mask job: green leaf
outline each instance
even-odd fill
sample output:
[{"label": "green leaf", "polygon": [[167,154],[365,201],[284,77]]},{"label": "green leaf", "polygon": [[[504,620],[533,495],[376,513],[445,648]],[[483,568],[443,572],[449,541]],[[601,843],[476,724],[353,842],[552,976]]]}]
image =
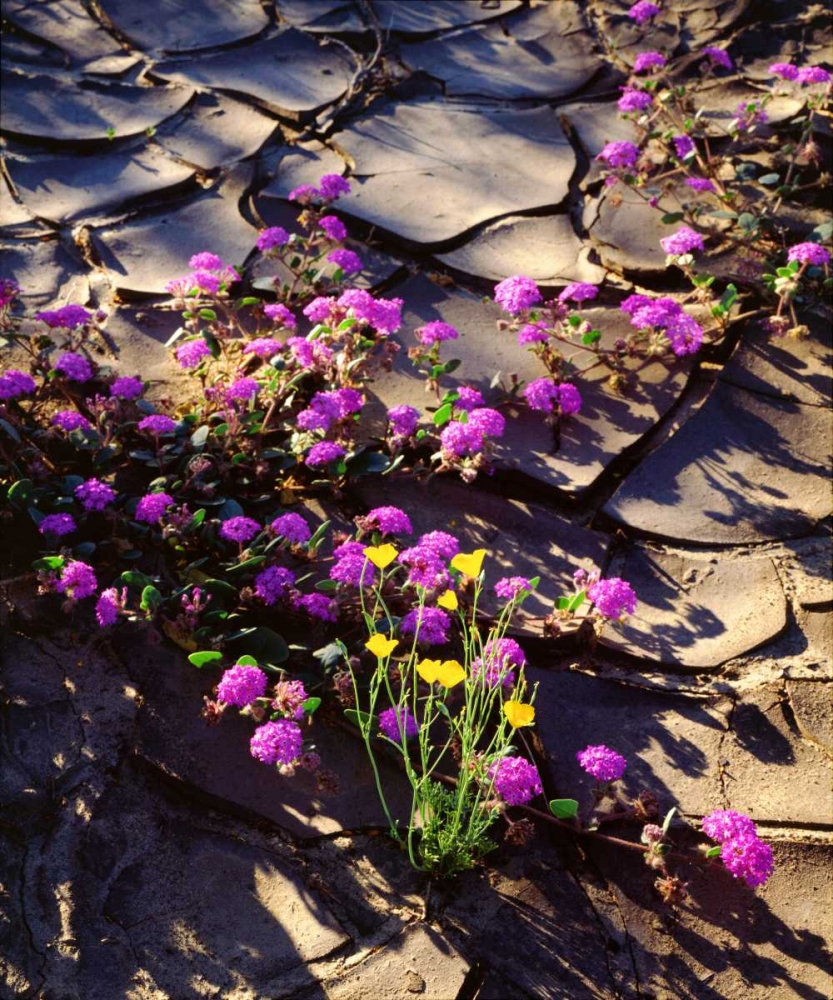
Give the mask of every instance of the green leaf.
[{"label": "green leaf", "polygon": [[73,549],[73,554],[75,558],[83,560],[89,559],[92,556],[96,549],[96,544],[91,541],[87,541],[77,544]]},{"label": "green leaf", "polygon": [[670,826],[674,816],[677,811],[676,807],[672,807],[667,813],[662,826],[663,835],[667,834],[668,830]]},{"label": "green leaf", "polygon": [[711,858],[720,857],[722,848],[721,846],[715,846],[706,851],[706,858]]},{"label": "green leaf", "polygon": [[62,569],[65,563],[64,557],[60,556],[47,556],[34,561],[31,567],[36,571],[56,571]]},{"label": "green leaf", "polygon": [[728,312],[736,302],[738,297],[738,291],[735,285],[730,283],[726,288],[721,298],[720,305],[725,312]]},{"label": "green leaf", "polygon": [[149,585],[144,588],[142,592],[140,606],[143,611],[150,612],[155,612],[162,601],[162,595],[155,586]]},{"label": "green leaf", "polygon": [[142,572],[137,570],[129,570],[122,573],[120,579],[122,583],[132,588],[144,590],[145,587],[151,586],[153,582],[149,576]]},{"label": "green leaf", "polygon": [[197,450],[202,450],[206,443],[211,432],[211,428],[207,425],[202,425],[195,430],[191,436],[190,441],[191,447]]},{"label": "green leaf", "polygon": [[366,450],[347,462],[347,474],[351,476],[361,476],[384,473],[391,463],[389,458],[380,452]]},{"label": "green leaf", "polygon": [[313,549],[317,547],[322,542],[327,531],[332,521],[328,520],[320,525],[313,534],[307,544],[308,548]]},{"label": "green leaf", "polygon": [[346,648],[343,643],[337,641],[331,643],[317,650],[313,651],[312,656],[319,661],[325,670],[335,666],[344,658],[346,652]]},{"label": "green leaf", "polygon": [[437,710],[444,716],[450,719],[451,717],[449,710],[444,702],[437,702],[436,705]]},{"label": "green leaf", "polygon": [[344,713],[347,719],[363,731],[372,727],[374,718],[371,714],[355,709],[346,709]]},{"label": "green leaf", "polygon": [[715,212],[711,212],[710,214],[713,218],[722,219],[729,219],[733,220],[738,218],[738,214],[736,212],[729,210],[720,210]]},{"label": "green leaf", "polygon": [[208,308],[201,308],[199,311],[199,316],[203,319],[210,322],[215,322],[217,318],[216,312],[212,309]]},{"label": "green leaf", "polygon": [[9,501],[17,505],[21,506],[25,505],[26,499],[33,489],[34,485],[30,479],[22,479],[15,482],[8,491],[7,497]]},{"label": "green leaf", "polygon": [[221,521],[226,521],[234,517],[244,516],[244,511],[241,505],[233,498],[227,498],[217,510],[216,515]]},{"label": "green leaf", "polygon": [[446,374],[451,374],[461,365],[462,361],[459,359],[451,359],[445,363],[444,368]]},{"label": "green leaf", "polygon": [[310,697],[303,702],[301,706],[306,714],[311,715],[320,707],[322,700],[320,697]]},{"label": "green leaf", "polygon": [[675,212],[673,213],[668,213],[662,216],[660,221],[663,224],[669,225],[674,224],[680,221],[684,218],[684,213],[680,212]]},{"label": "green leaf", "polygon": [[582,590],[568,600],[567,609],[568,611],[573,612],[582,606],[586,598],[586,591]]},{"label": "green leaf", "polygon": [[328,579],[326,580],[321,580],[315,584],[315,590],[326,593],[335,591],[337,589],[338,585],[337,581]]},{"label": "green leaf", "polygon": [[206,516],[206,510],[202,508],[195,512],[185,530],[193,530],[201,526]]},{"label": "green leaf", "polygon": [[571,602],[571,598],[565,597],[560,597],[557,599],[556,606],[557,610],[567,610]]},{"label": "green leaf", "polygon": [[6,434],[9,437],[17,443],[21,442],[20,434],[14,426],[5,419],[0,418],[0,426]]},{"label": "green leaf", "polygon": [[239,299],[237,303],[237,308],[249,306],[259,305],[261,301],[258,297],[250,296]]},{"label": "green leaf", "polygon": [[739,226],[746,231],[750,232],[756,228],[758,224],[758,220],[751,213],[745,212],[738,217],[737,221]]},{"label": "green leaf", "polygon": [[246,666],[257,667],[258,663],[256,659],[249,655],[244,655],[239,657],[237,661],[237,665]]},{"label": "green leaf", "polygon": [[759,178],[758,181],[761,185],[769,186],[780,183],[780,175],[777,173],[769,173]]},{"label": "green leaf", "polygon": [[236,574],[253,568],[265,562],[267,557],[264,555],[258,555],[227,569],[226,571],[227,575]]},{"label": "green leaf", "polygon": [[200,669],[218,664],[223,658],[223,653],[216,651],[202,651],[189,654],[188,659],[190,663]]},{"label": "green leaf", "polygon": [[785,278],[789,278],[793,276],[793,271],[788,267],[779,267],[776,272],[779,277]]},{"label": "green leaf", "polygon": [[452,403],[445,403],[444,405],[440,406],[432,416],[432,421],[436,427],[440,427],[449,421],[451,417],[453,408]]},{"label": "green leaf", "polygon": [[227,645],[243,651],[256,658],[259,664],[278,664],[286,661],[289,656],[289,650],[285,641],[279,634],[266,627],[254,627],[243,630],[227,640]]},{"label": "green leaf", "polygon": [[199,585],[201,589],[212,596],[212,607],[218,603],[224,604],[228,601],[236,602],[239,596],[236,588],[224,580],[214,579],[210,579]]},{"label": "green leaf", "polygon": [[578,808],[579,804],[577,800],[569,798],[564,799],[554,799],[549,802],[549,807],[552,814],[559,819],[571,819],[577,817]]},{"label": "green leaf", "polygon": [[602,335],[600,331],[594,329],[584,334],[581,339],[582,343],[589,346],[600,340]]}]

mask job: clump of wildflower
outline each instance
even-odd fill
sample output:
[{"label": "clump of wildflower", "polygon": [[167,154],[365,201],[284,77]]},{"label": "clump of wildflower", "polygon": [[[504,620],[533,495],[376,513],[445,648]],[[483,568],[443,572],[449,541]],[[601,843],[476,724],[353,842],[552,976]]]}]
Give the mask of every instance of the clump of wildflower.
[{"label": "clump of wildflower", "polygon": [[418,735],[419,729],[418,723],[406,705],[401,708],[393,707],[381,712],[379,716],[379,724],[381,733],[389,739],[397,743],[402,743],[402,730],[406,739],[410,739]]},{"label": "clump of wildflower", "polygon": [[703,818],[702,827],[708,837],[721,843],[734,838],[757,834],[757,827],[750,817],[735,810],[716,809]]},{"label": "clump of wildflower", "polygon": [[789,249],[787,256],[788,261],[797,261],[816,266],[822,266],[830,262],[830,254],[825,247],[815,243],[809,242],[805,242],[794,246]]},{"label": "clump of wildflower", "polygon": [[15,279],[0,276],[0,308],[5,308],[11,304],[21,293],[21,287]]},{"label": "clump of wildflower", "polygon": [[831,82],[831,76],[828,71],[819,66],[812,66],[799,69],[796,76],[796,82],[802,85],[823,84],[827,84]]},{"label": "clump of wildflower", "polygon": [[67,432],[78,430],[91,430],[92,426],[87,418],[80,414],[74,411],[60,411],[53,416],[52,422],[63,430]]},{"label": "clump of wildflower", "polygon": [[117,620],[126,603],[127,593],[126,587],[120,592],[115,587],[102,590],[96,603],[95,612],[96,618],[100,627],[104,628],[114,624]]},{"label": "clump of wildflower", "polygon": [[355,522],[359,528],[361,533],[377,532],[384,536],[390,535],[413,534],[413,529],[410,519],[406,513],[394,506],[382,506],[371,510],[365,515],[356,517]]},{"label": "clump of wildflower", "polygon": [[666,297],[654,300],[639,294],[634,294],[625,299],[620,308],[631,316],[631,325],[640,330],[652,327],[663,329],[671,344],[672,350],[679,356],[696,352],[703,342],[703,330],[693,317],[688,316],[673,299]]},{"label": "clump of wildflower", "polygon": [[303,743],[302,732],[295,722],[285,719],[267,722],[257,728],[250,739],[250,751],[252,756],[264,764],[273,765],[291,765],[300,757]]},{"label": "clump of wildflower", "polygon": [[469,412],[477,408],[484,406],[484,400],[480,391],[472,387],[466,386],[461,386],[458,390],[458,397],[453,407]]},{"label": "clump of wildflower", "polygon": [[561,292],[558,297],[559,302],[564,302],[568,301],[579,302],[595,299],[599,291],[598,286],[587,282],[575,282],[567,285]]},{"label": "clump of wildflower", "polygon": [[276,711],[281,712],[286,716],[299,721],[304,717],[304,703],[309,697],[301,680],[282,680],[274,686],[274,695],[271,706]]},{"label": "clump of wildflower", "polygon": [[607,618],[619,618],[626,614],[634,614],[637,604],[637,598],[630,584],[619,578],[613,577],[608,579],[595,581],[587,590],[587,594],[601,615]]},{"label": "clump of wildflower", "polygon": [[363,264],[360,257],[352,251],[345,249],[337,249],[330,252],[327,256],[327,261],[333,263],[344,272],[345,275],[351,275],[359,272],[363,269]]},{"label": "clump of wildflower", "polygon": [[289,512],[274,519],[270,524],[270,528],[275,534],[283,537],[291,544],[298,545],[309,541],[311,534],[311,529],[303,517],[293,512]]},{"label": "clump of wildflower", "polygon": [[427,645],[437,645],[445,643],[448,639],[448,630],[450,626],[450,619],[447,613],[441,609],[423,606],[412,610],[403,617],[400,624],[400,631],[403,636],[418,634],[418,641]]},{"label": "clump of wildflower", "polygon": [[673,137],[673,141],[677,158],[680,160],[684,160],[694,153],[696,148],[694,142],[689,135],[682,135]]},{"label": "clump of wildflower", "polygon": [[540,775],[536,767],[523,757],[502,757],[488,768],[488,776],[492,781],[496,792],[505,803],[510,806],[524,805],[543,791]]},{"label": "clump of wildflower", "polygon": [[660,240],[662,247],[668,255],[679,256],[690,253],[694,250],[700,251],[704,249],[703,237],[688,226],[683,226],[675,233]]},{"label": "clump of wildflower", "polygon": [[211,351],[205,340],[201,338],[187,341],[177,346],[175,354],[181,368],[188,370],[198,367],[204,359],[211,357]]},{"label": "clump of wildflower", "polygon": [[222,259],[217,255],[211,252],[204,251],[191,256],[188,266],[194,270],[214,271],[222,269],[224,265]]},{"label": "clump of wildflower", "polygon": [[322,593],[313,593],[299,597],[295,605],[304,610],[310,617],[321,621],[334,622],[338,621],[338,603]]},{"label": "clump of wildflower", "polygon": [[270,606],[287,597],[291,588],[295,585],[295,574],[285,567],[271,566],[259,573],[255,578],[255,593],[264,603]]},{"label": "clump of wildflower", "polygon": [[36,390],[36,383],[28,374],[16,369],[8,369],[0,378],[0,399],[13,399],[21,396],[30,394]]},{"label": "clump of wildflower", "polygon": [[473,682],[479,680],[492,689],[499,684],[510,688],[515,684],[516,676],[513,667],[522,668],[526,661],[525,654],[517,642],[511,638],[505,637],[500,639],[488,641],[483,652],[483,657],[476,657],[471,663],[471,674]]},{"label": "clump of wildflower", "polygon": [[550,337],[546,323],[539,321],[522,326],[519,330],[517,336],[517,341],[519,346],[524,346],[536,343],[547,343]]},{"label": "clump of wildflower", "polygon": [[711,46],[703,48],[702,53],[709,61],[710,67],[720,66],[728,70],[732,70],[734,66],[732,59],[725,50]]},{"label": "clump of wildflower", "polygon": [[527,310],[542,299],[542,295],[534,281],[530,278],[522,276],[512,276],[495,285],[495,301],[504,311],[514,315]]},{"label": "clump of wildflower", "polygon": [[656,51],[647,51],[637,55],[634,61],[633,70],[634,74],[641,74],[647,72],[651,72],[655,69],[662,68],[667,64],[667,59],[660,53]]},{"label": "clump of wildflower", "polygon": [[720,859],[735,878],[743,879],[750,887],[754,888],[765,885],[775,868],[771,847],[757,836],[741,836],[722,843]]},{"label": "clump of wildflower", "polygon": [[794,81],[797,79],[799,70],[796,66],[790,63],[776,63],[769,66],[769,72],[782,79],[790,81]]},{"label": "clump of wildflower", "polygon": [[91,314],[82,306],[75,304],[68,304],[58,309],[38,312],[35,317],[51,328],[71,329],[87,324],[92,318]]},{"label": "clump of wildflower", "polygon": [[604,745],[587,746],[587,748],[576,755],[579,764],[585,771],[598,780],[606,782],[618,780],[622,777],[627,765],[626,758]]},{"label": "clump of wildflower", "polygon": [[325,216],[318,220],[318,224],[328,238],[335,241],[341,241],[345,239],[347,235],[347,230],[343,222],[335,216]]},{"label": "clump of wildflower", "polygon": [[487,407],[479,407],[469,411],[468,426],[487,437],[499,437],[503,435],[505,428],[505,418],[497,410]]},{"label": "clump of wildflower", "polygon": [[693,190],[697,192],[716,191],[715,186],[712,181],[706,178],[692,177],[687,177],[684,183]]},{"label": "clump of wildflower", "polygon": [[625,87],[622,94],[617,104],[618,109],[623,113],[629,113],[633,112],[644,111],[653,104],[653,98],[649,93],[632,88]]},{"label": "clump of wildflower", "polygon": [[225,671],[217,687],[217,700],[226,704],[242,708],[251,704],[258,698],[264,696],[267,684],[267,675],[256,666],[236,664]]},{"label": "clump of wildflower", "polygon": [[256,338],[246,343],[242,352],[244,354],[253,354],[257,357],[263,359],[268,358],[276,354],[280,350],[282,345],[277,341],[271,338],[264,338]]},{"label": "clump of wildflower", "polygon": [[459,339],[459,331],[454,327],[449,324],[439,321],[431,321],[416,329],[415,334],[417,341],[425,346],[431,347],[440,343],[453,340]]},{"label": "clump of wildflower", "polygon": [[389,432],[393,438],[403,441],[411,437],[415,433],[420,414],[415,408],[407,405],[402,405],[391,408],[388,412]]},{"label": "clump of wildflower", "polygon": [[408,584],[412,586],[421,586],[427,589],[435,589],[446,585],[450,579],[447,568],[446,562],[459,552],[459,543],[453,536],[441,531],[434,531],[421,536],[416,545],[399,553],[398,561],[409,569]]},{"label": "clump of wildflower", "polygon": [[515,575],[514,577],[502,578],[496,582],[494,589],[497,596],[505,600],[513,600],[517,597],[524,591],[531,591],[534,589],[529,579]]},{"label": "clump of wildflower", "polygon": [[243,403],[247,403],[255,398],[260,389],[260,385],[254,378],[248,377],[241,377],[234,381],[226,390],[226,398],[230,401]]},{"label": "clump of wildflower", "polygon": [[327,320],[337,300],[332,297],[319,296],[315,298],[302,310],[304,315],[313,323],[321,323]]},{"label": "clump of wildflower", "polygon": [[639,149],[633,143],[626,141],[617,141],[607,143],[595,159],[606,163],[613,169],[629,169],[635,167],[639,154]]},{"label": "clump of wildflower", "polygon": [[336,561],[329,571],[329,578],[338,582],[352,586],[372,586],[375,578],[375,569],[364,554],[365,544],[355,541],[348,541],[337,547],[334,551]]},{"label": "clump of wildflower", "polygon": [[77,531],[77,526],[72,516],[68,514],[51,514],[44,517],[41,521],[38,528],[40,534],[45,535],[51,535],[55,537],[62,537]]},{"label": "clump of wildflower", "polygon": [[236,542],[241,544],[251,541],[261,530],[261,526],[258,522],[250,518],[243,516],[237,516],[228,519],[222,523],[219,534],[224,539]]},{"label": "clump of wildflower", "polygon": [[441,450],[447,459],[461,458],[474,455],[482,450],[484,445],[484,435],[471,425],[451,420],[443,429],[440,434]]},{"label": "clump of wildflower", "polygon": [[95,478],[91,478],[74,489],[75,496],[82,504],[86,511],[101,511],[116,499],[117,493],[111,487]]},{"label": "clump of wildflower", "polygon": [[92,368],[88,360],[79,354],[68,352],[60,355],[54,365],[55,370],[58,371],[71,381],[82,382],[89,381],[93,376]]},{"label": "clump of wildflower", "polygon": [[328,174],[322,176],[319,181],[318,190],[318,194],[321,199],[325,201],[334,201],[343,195],[349,194],[351,190],[350,183],[338,174]]},{"label": "clump of wildflower", "polygon": [[174,504],[173,497],[163,492],[144,495],[139,501],[136,508],[135,520],[150,524],[158,523],[165,513],[168,507]]},{"label": "clump of wildflower", "polygon": [[313,468],[319,468],[323,465],[328,465],[332,462],[344,457],[347,453],[341,446],[333,441],[319,441],[318,444],[314,444],[307,454],[306,463]]},{"label": "clump of wildflower", "polygon": [[297,319],[293,313],[282,303],[266,304],[263,311],[267,318],[287,329],[295,329],[297,325]]},{"label": "clump of wildflower", "polygon": [[632,5],[627,13],[640,27],[645,21],[653,19],[656,15],[660,13],[660,7],[648,0],[638,0],[638,2]]},{"label": "clump of wildflower", "polygon": [[545,413],[553,413],[556,407],[562,415],[573,415],[581,411],[581,397],[577,388],[571,384],[567,383],[555,384],[548,376],[531,381],[524,389],[523,394],[530,408]]},{"label": "clump of wildflower", "polygon": [[259,251],[265,254],[270,251],[278,249],[287,243],[289,239],[289,235],[286,230],[279,226],[267,228],[260,232],[256,244]]},{"label": "clump of wildflower", "polygon": [[59,579],[56,584],[56,589],[72,600],[80,600],[92,595],[97,589],[97,582],[93,568],[84,562],[78,561],[70,561],[64,566]]},{"label": "clump of wildflower", "polygon": [[144,391],[145,386],[143,381],[137,377],[123,376],[116,379],[112,384],[110,388],[110,397],[126,400],[133,400],[141,396]]},{"label": "clump of wildflower", "polygon": [[162,414],[152,414],[142,419],[138,424],[138,430],[146,432],[156,436],[163,436],[174,432],[177,426],[177,422],[166,415]]}]

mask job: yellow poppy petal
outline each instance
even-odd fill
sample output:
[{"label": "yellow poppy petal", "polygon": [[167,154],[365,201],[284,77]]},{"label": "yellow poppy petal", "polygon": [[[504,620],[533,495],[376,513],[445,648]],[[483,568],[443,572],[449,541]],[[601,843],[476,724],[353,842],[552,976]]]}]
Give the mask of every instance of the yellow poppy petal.
[{"label": "yellow poppy petal", "polygon": [[437,674],[437,681],[443,686],[447,688],[451,688],[465,680],[466,674],[465,670],[459,662],[455,660],[449,660],[443,662]]},{"label": "yellow poppy petal", "polygon": [[486,549],[478,549],[469,554],[463,553],[458,554],[451,560],[451,567],[465,575],[474,578],[479,576],[486,553]]},{"label": "yellow poppy petal", "polygon": [[388,638],[380,633],[376,633],[365,644],[366,648],[380,659],[389,655],[398,644],[398,640]]},{"label": "yellow poppy petal", "polygon": [[380,569],[384,569],[393,562],[398,553],[395,547],[388,543],[378,546],[370,546],[363,549],[363,553],[373,565]]},{"label": "yellow poppy petal", "polygon": [[514,700],[511,700],[504,703],[503,709],[507,719],[513,728],[517,728],[534,724],[535,712],[534,706]]},{"label": "yellow poppy petal", "polygon": [[416,667],[418,675],[427,683],[432,684],[436,681],[441,665],[440,660],[434,660],[424,659]]},{"label": "yellow poppy petal", "polygon": [[450,611],[456,611],[459,605],[457,596],[455,592],[451,590],[447,590],[437,599],[437,603],[440,607]]}]

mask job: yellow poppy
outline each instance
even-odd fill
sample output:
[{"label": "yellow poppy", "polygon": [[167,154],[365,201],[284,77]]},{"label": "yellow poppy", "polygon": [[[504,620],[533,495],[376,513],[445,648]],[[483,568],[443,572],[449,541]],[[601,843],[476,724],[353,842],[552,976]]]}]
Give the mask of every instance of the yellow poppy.
[{"label": "yellow poppy", "polygon": [[419,675],[426,683],[433,684],[437,679],[441,666],[441,661],[425,659],[418,664],[416,668]]},{"label": "yellow poppy", "polygon": [[372,636],[365,644],[366,648],[380,659],[389,656],[398,644],[398,640],[388,638],[380,632]]},{"label": "yellow poppy", "polygon": [[511,700],[504,703],[503,709],[507,719],[512,727],[515,728],[532,725],[535,717],[535,707],[515,700]]},{"label": "yellow poppy", "polygon": [[363,549],[363,553],[373,565],[382,570],[392,563],[396,557],[398,553],[395,547],[388,543],[378,546],[370,546]]},{"label": "yellow poppy", "polygon": [[458,554],[451,560],[451,567],[465,575],[474,578],[479,576],[486,553],[486,549],[478,549],[469,554],[463,553]]},{"label": "yellow poppy", "polygon": [[437,600],[438,606],[450,611],[456,611],[459,605],[456,593],[452,590],[446,590]]},{"label": "yellow poppy", "polygon": [[466,675],[465,670],[459,662],[455,660],[443,661],[440,668],[437,672],[437,680],[442,686],[450,689],[465,680]]}]

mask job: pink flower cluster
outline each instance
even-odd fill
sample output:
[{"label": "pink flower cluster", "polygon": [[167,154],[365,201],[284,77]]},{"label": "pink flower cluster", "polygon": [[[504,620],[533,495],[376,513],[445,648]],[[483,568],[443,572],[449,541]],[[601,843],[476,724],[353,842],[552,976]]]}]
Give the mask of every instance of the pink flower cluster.
[{"label": "pink flower cluster", "polygon": [[296,762],[302,753],[303,737],[299,726],[293,721],[285,719],[267,722],[257,728],[250,739],[250,752],[254,758],[268,765],[280,765],[287,766]]},{"label": "pink flower cluster", "polygon": [[613,577],[603,580],[597,580],[588,587],[587,594],[589,598],[603,617],[614,619],[620,618],[625,614],[634,614],[637,604],[637,597],[630,584],[620,578]]},{"label": "pink flower cluster", "polygon": [[581,396],[577,388],[569,383],[556,384],[551,377],[542,377],[531,382],[524,388],[523,395],[531,409],[546,413],[552,413],[557,409],[560,414],[565,416],[577,414],[581,408]]},{"label": "pink flower cluster", "polygon": [[673,299],[666,297],[655,300],[640,294],[633,294],[623,301],[621,307],[630,317],[631,326],[639,330],[654,328],[662,329],[670,341],[672,350],[679,356],[695,353],[703,342],[703,331],[699,324],[683,310]]},{"label": "pink flower cluster", "polygon": [[523,758],[511,756],[502,758],[491,765],[487,773],[493,783],[495,791],[508,806],[518,806],[526,803],[543,792],[540,775],[536,767]]},{"label": "pink flower cluster", "polygon": [[384,536],[391,535],[413,534],[412,524],[407,514],[395,506],[382,506],[371,510],[365,515],[356,516],[355,521],[361,534],[377,532]]},{"label": "pink flower cluster", "polygon": [[382,711],[379,715],[379,724],[381,733],[392,741],[401,744],[403,731],[406,740],[417,736],[419,732],[418,723],[407,706],[403,706],[401,710],[395,707]]},{"label": "pink flower cluster", "polygon": [[237,707],[243,708],[253,703],[256,699],[264,696],[267,684],[267,675],[256,666],[238,664],[225,671],[217,689],[217,697],[220,702]]},{"label": "pink flower cluster", "polygon": [[450,626],[450,619],[448,614],[440,608],[424,607],[413,609],[402,618],[400,625],[400,631],[403,636],[418,634],[418,642],[428,645],[437,645],[445,643],[448,639],[448,630]]},{"label": "pink flower cluster", "polygon": [[578,762],[584,770],[599,781],[608,782],[618,780],[622,777],[627,766],[627,762],[625,758],[605,745],[590,745],[576,755]]},{"label": "pink flower cluster", "polygon": [[702,820],[703,829],[707,836],[721,844],[721,860],[734,877],[742,879],[752,888],[764,885],[771,875],[774,868],[772,850],[758,835],[755,823],[746,815],[733,810],[714,810]]}]

